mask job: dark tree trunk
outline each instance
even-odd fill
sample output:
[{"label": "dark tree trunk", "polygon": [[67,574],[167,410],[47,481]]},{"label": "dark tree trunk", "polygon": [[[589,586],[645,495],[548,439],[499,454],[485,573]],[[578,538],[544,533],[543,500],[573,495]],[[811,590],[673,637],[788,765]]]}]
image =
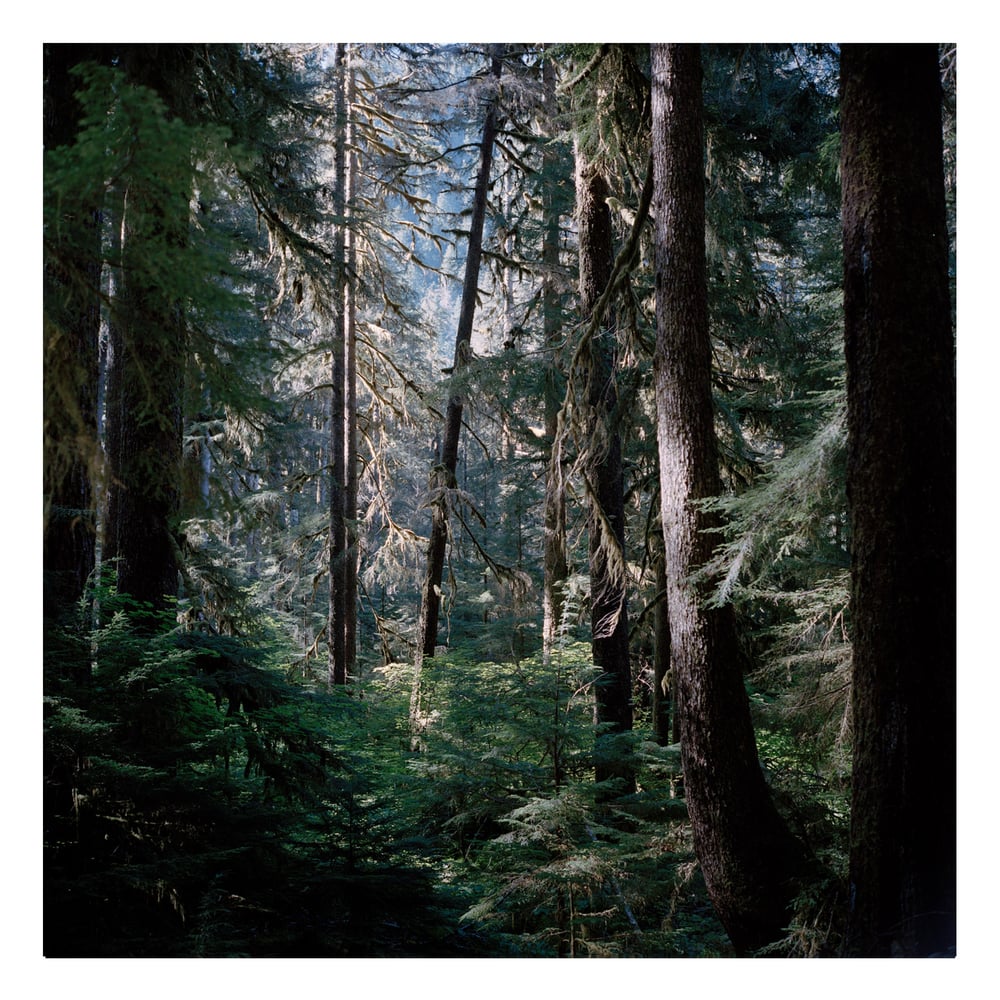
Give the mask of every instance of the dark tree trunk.
[{"label": "dark tree trunk", "polygon": [[[432,518],[420,620],[419,655],[433,657],[437,643],[441,588],[448,534],[448,492],[455,488],[459,446],[464,402],[459,392],[453,389],[449,394],[440,456],[431,474]],[[480,146],[480,161],[474,192],[460,314],[455,344],[453,372],[457,376],[468,362],[476,303],[488,189],[498,126],[497,92],[490,90]],[[495,53],[490,64],[493,84],[500,79],[502,64],[499,54]]]},{"label": "dark tree trunk", "polygon": [[670,667],[671,650],[669,609],[666,597],[667,579],[662,530],[658,527],[653,556],[655,571],[657,602],[653,611],[653,653],[654,667],[653,672],[652,711],[653,734],[657,743],[663,746],[671,744],[671,698],[670,693],[672,682]]},{"label": "dark tree trunk", "polygon": [[696,503],[720,492],[710,377],[711,353],[708,323],[705,256],[704,161],[700,49],[693,45],[652,46],[656,254],[657,332],[655,371],[662,510],[673,669],[686,795],[696,851],[715,910],[738,952],[745,953],[784,937],[802,852],[775,809],[760,768],[731,607],[708,610],[689,575],[710,557],[714,535],[704,533],[712,524]]},{"label": "dark tree trunk", "polygon": [[847,45],[842,49],[842,216],[844,239],[844,294],[848,408],[848,502],[852,539],[853,755],[849,952],[865,956],[948,954],[955,947],[956,783],[956,465],[954,350],[948,287],[948,249],[943,178],[940,79],[935,45]]},{"label": "dark tree trunk", "polygon": [[[595,721],[605,734],[623,733],[633,728],[624,546],[624,490],[615,370],[616,352],[614,324],[600,317],[590,344],[588,373],[587,412],[589,436],[586,472],[589,482],[590,508],[588,521],[591,599],[592,648],[594,664],[600,671],[595,683]],[[614,259],[607,183],[601,171],[589,164],[578,150],[576,186],[579,251],[580,310],[583,318],[590,319],[610,280]],[[617,776],[632,782],[628,767],[607,759],[598,739],[596,777],[598,781]]]},{"label": "dark tree trunk", "polygon": [[[106,546],[106,558],[116,561],[118,589],[157,610],[163,610],[177,593],[178,549],[176,534],[182,476],[182,404],[188,337],[182,304],[174,299],[158,272],[164,252],[179,254],[187,244],[191,174],[187,150],[138,150],[137,157],[158,156],[156,183],[150,182],[151,166],[125,179],[119,294],[110,321],[107,403],[107,448],[110,481]],[[187,110],[188,89],[194,72],[194,49],[183,45],[123,46],[121,62],[130,82],[156,90],[173,114]]]},{"label": "dark tree trunk", "polygon": [[[44,476],[45,515],[43,543],[44,611],[46,617],[58,616],[74,606],[94,568],[96,546],[94,477],[99,466],[98,403],[101,255],[100,190],[95,186],[92,202],[62,220],[45,276],[44,445]],[[71,68],[99,54],[94,45],[46,45],[44,51],[44,147],[47,152],[75,142],[82,111],[74,95],[82,81],[70,73]]]},{"label": "dark tree trunk", "polygon": [[346,603],[345,574],[347,540],[345,517],[346,506],[345,471],[346,467],[345,444],[346,419],[345,396],[346,369],[345,307],[346,269],[345,265],[346,167],[346,143],[345,44],[339,42],[335,48],[334,64],[335,80],[335,130],[334,202],[335,228],[333,252],[335,269],[333,302],[331,306],[331,407],[329,469],[330,490],[329,503],[329,596],[327,636],[328,640],[328,684],[343,685],[347,683],[345,647],[345,624],[348,611]]}]

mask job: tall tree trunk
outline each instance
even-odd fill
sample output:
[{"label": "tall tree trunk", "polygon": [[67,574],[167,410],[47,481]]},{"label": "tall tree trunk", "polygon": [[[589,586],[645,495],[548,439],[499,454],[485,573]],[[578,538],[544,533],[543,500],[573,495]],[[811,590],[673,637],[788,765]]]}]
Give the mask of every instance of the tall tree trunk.
[{"label": "tall tree trunk", "polygon": [[[439,461],[431,473],[432,519],[422,600],[418,657],[433,657],[437,642],[441,587],[448,532],[448,492],[455,488],[458,453],[464,404],[460,393],[453,388],[449,393]],[[487,106],[480,147],[480,161],[474,192],[460,314],[455,344],[453,373],[458,376],[468,361],[477,296],[488,188],[493,158],[493,149],[498,127],[498,92],[492,88],[487,97]],[[494,84],[500,79],[502,62],[498,49],[494,47],[491,63],[491,76]]]},{"label": "tall tree trunk", "polygon": [[347,549],[344,568],[345,640],[344,645],[345,667],[348,677],[356,673],[357,651],[358,564],[359,557],[358,506],[357,374],[356,316],[357,307],[356,286],[357,255],[355,237],[355,203],[358,169],[355,128],[350,117],[355,98],[355,72],[348,50],[346,72],[346,97],[347,119],[345,123],[347,148],[346,175],[346,206],[347,220],[345,257],[346,263],[345,286],[345,515]]},{"label": "tall tree trunk", "polygon": [[[558,197],[558,156],[548,143],[543,153],[543,193],[544,231],[542,254],[543,260],[543,330],[548,359],[545,382],[545,439],[550,445],[549,465],[546,476],[544,503],[543,598],[543,657],[548,661],[561,627],[563,604],[563,589],[568,573],[566,546],[566,498],[561,471],[559,450],[551,447],[558,433],[558,415],[563,395],[563,380],[559,357],[559,346],[562,330],[559,285],[560,250],[560,207]],[[547,123],[555,123],[556,103],[555,67],[552,58],[546,57],[542,67]]]},{"label": "tall tree trunk", "polygon": [[[45,274],[44,437],[43,487],[45,500],[43,547],[44,611],[46,617],[58,616],[74,606],[94,568],[96,547],[94,478],[100,464],[98,409],[101,255],[100,190],[96,184],[91,202],[62,220],[53,261],[47,265]],[[76,65],[97,55],[94,45],[46,45],[44,51],[45,89],[43,139],[46,152],[75,142],[82,111],[73,93],[82,82],[69,72]]]},{"label": "tall tree trunk", "polygon": [[955,947],[956,797],[956,464],[954,349],[948,286],[948,251],[942,157],[941,90],[935,45],[847,45],[842,49],[841,82],[845,340],[847,367],[848,425],[847,489],[852,542],[853,756],[849,952],[865,956],[946,954]]},{"label": "tall tree trunk", "polygon": [[333,250],[335,272],[333,301],[331,309],[332,333],[330,451],[328,464],[330,485],[329,510],[329,608],[327,633],[328,643],[328,685],[343,685],[347,683],[345,644],[345,625],[347,614],[345,585],[346,543],[345,438],[346,422],[345,389],[346,378],[345,287],[346,148],[345,44],[339,42],[335,48],[334,64],[335,82],[335,120],[334,213],[336,226]]},{"label": "tall tree trunk", "polygon": [[[601,670],[595,683],[595,721],[605,734],[618,734],[632,729],[631,674],[629,653],[624,546],[624,490],[615,370],[616,350],[614,325],[601,317],[590,343],[587,408],[590,436],[586,473],[589,483],[589,556],[591,591],[592,652],[595,667]],[[607,183],[599,169],[588,163],[578,148],[576,181],[581,316],[589,319],[610,281],[614,257]],[[596,777],[600,781],[617,775],[632,783],[628,768],[609,760],[598,739]]]},{"label": "tall tree trunk", "polygon": [[[121,245],[121,281],[109,333],[110,364],[107,393],[107,447],[110,482],[105,556],[116,563],[119,590],[157,610],[164,609],[177,592],[178,547],[175,535],[182,474],[182,409],[187,330],[181,304],[173,299],[157,269],[162,253],[179,253],[187,244],[191,174],[188,149],[157,150],[156,183],[149,181],[153,171],[147,162],[144,175],[126,178]],[[149,46],[124,46],[121,61],[130,82],[156,90],[174,114],[184,105],[185,92],[194,71],[194,49],[185,45]],[[146,158],[155,151],[139,148],[135,155]]]},{"label": "tall tree trunk", "polygon": [[711,388],[705,254],[704,162],[700,48],[695,45],[656,45],[652,46],[656,254],[657,329],[655,373],[662,512],[673,667],[686,794],[695,847],[713,905],[737,951],[744,954],[783,937],[802,852],[776,811],[760,769],[731,608],[707,609],[689,575],[706,561],[712,549],[711,521],[696,504],[720,491]]}]

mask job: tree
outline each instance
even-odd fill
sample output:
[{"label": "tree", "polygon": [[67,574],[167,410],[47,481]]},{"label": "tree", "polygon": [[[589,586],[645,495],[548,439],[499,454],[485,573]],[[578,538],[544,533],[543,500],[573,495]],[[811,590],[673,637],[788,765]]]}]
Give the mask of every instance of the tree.
[{"label": "tree", "polygon": [[[545,438],[551,447],[558,431],[558,417],[563,389],[558,347],[562,331],[558,277],[560,261],[560,232],[559,177],[557,173],[560,158],[551,141],[544,149],[542,170],[544,231],[542,251],[543,275],[543,313],[544,343],[549,352],[544,391]],[[562,623],[564,583],[568,575],[566,544],[566,499],[561,476],[555,469],[549,469],[545,481],[543,543],[543,610],[542,641],[546,655],[550,654]],[[556,119],[556,66],[550,54],[544,53],[542,62],[544,108],[546,127],[551,129]]]},{"label": "tree", "polygon": [[948,248],[942,154],[941,86],[935,45],[847,45],[841,57],[842,116],[841,163],[848,441],[847,483],[851,536],[851,603],[853,626],[853,775],[850,870],[851,898],[848,950],[855,955],[916,957],[955,949],[956,700],[955,411],[954,351],[948,289]]},{"label": "tree", "polygon": [[705,257],[704,143],[703,139],[700,48],[694,45],[656,45],[652,46],[654,193],[657,327],[655,374],[661,498],[673,680],[679,718],[685,789],[697,856],[716,912],[739,953],[745,953],[780,939],[788,922],[803,853],[777,813],[760,769],[731,607],[706,608],[703,593],[690,576],[712,553],[711,521],[698,504],[720,491],[711,390],[711,346],[709,337]]},{"label": "tree", "polygon": [[[580,305],[581,318],[590,328],[583,333],[587,343],[587,393],[585,402],[589,434],[585,472],[589,502],[588,526],[591,599],[591,630],[594,665],[599,672],[595,682],[595,722],[606,734],[627,732],[632,729],[631,676],[624,540],[624,502],[622,456],[616,371],[615,329],[612,316],[600,316],[599,311],[607,308],[605,294],[610,287],[614,260],[607,182],[598,166],[589,162],[578,149],[576,179]],[[599,740],[597,777],[599,781],[621,773],[621,768],[603,763]]]},{"label": "tree", "polygon": [[123,142],[121,187],[121,248],[119,288],[110,324],[107,445],[110,483],[106,557],[116,563],[119,590],[157,609],[176,594],[179,550],[176,536],[180,494],[185,361],[188,347],[188,322],[184,305],[190,294],[184,264],[188,240],[189,209],[193,188],[192,154],[193,136],[179,116],[191,91],[195,58],[193,46],[126,46],[121,60],[134,101],[121,101]]},{"label": "tree", "polygon": [[[953,908],[947,824],[930,813],[951,813],[949,678],[900,640],[877,633],[907,617],[917,599],[889,574],[954,573],[910,526],[948,536],[936,453],[946,456],[954,417],[923,363],[947,373],[953,358],[940,294],[941,256],[912,180],[888,150],[935,172],[909,125],[933,100],[922,85],[898,101],[875,69],[931,78],[904,50],[846,57],[846,186],[850,243],[840,225],[839,48],[826,45],[330,45],[48,46],[45,97],[45,758],[46,951],[52,954],[424,954],[655,955],[948,953],[953,924],[907,911]],[[852,392],[853,517],[848,521],[843,252],[846,248]],[[946,228],[953,228],[949,114],[953,63],[943,50]],[[909,679],[946,695],[938,730]],[[850,855],[851,736],[857,736],[853,859]],[[850,708],[851,634],[857,636],[855,734]],[[931,598],[948,605],[951,584],[920,580]],[[922,546],[920,566],[881,546]],[[849,607],[851,536],[856,533],[856,593]],[[441,636],[425,652],[420,611]],[[438,560],[436,585],[428,585],[428,533]],[[922,311],[915,319],[893,298],[905,291]],[[928,287],[909,290],[896,259]],[[943,630],[923,603],[919,626]]]},{"label": "tree", "polygon": [[347,364],[346,317],[346,289],[348,280],[346,264],[347,108],[346,56],[344,43],[337,43],[334,54],[334,117],[335,137],[333,206],[335,233],[333,242],[334,292],[331,308],[331,394],[329,460],[330,489],[329,494],[329,613],[327,630],[328,646],[328,684],[347,684],[346,642],[347,614],[355,615],[354,604],[348,609],[346,592],[347,536],[346,434],[347,430],[346,390]]},{"label": "tree", "polygon": [[[458,389],[449,392],[440,450],[432,475],[432,521],[422,599],[418,657],[433,657],[437,640],[441,587],[448,534],[448,505],[450,493],[454,490],[464,402]],[[477,303],[479,271],[482,254],[482,244],[494,144],[498,128],[498,92],[492,88],[486,97],[486,111],[480,145],[480,160],[474,189],[462,296],[452,371],[456,375],[468,364],[473,323]],[[490,74],[494,86],[500,80],[502,65],[499,47],[493,47]]]},{"label": "tree", "polygon": [[[84,81],[71,70],[96,54],[94,45],[58,45],[45,47],[44,145],[46,152],[46,221],[44,413],[44,489],[46,504],[43,556],[46,616],[64,611],[82,594],[96,562],[96,498],[93,486],[99,466],[98,398],[101,250],[101,187],[78,173],[67,172],[59,159],[76,140],[84,110],[74,94]],[[48,195],[58,189],[63,217],[54,219],[58,199]]]},{"label": "tree", "polygon": [[[345,209],[348,214],[345,253],[345,517],[347,549],[344,560],[345,644],[345,672],[349,677],[357,666],[358,540],[358,491],[359,487],[357,364],[357,237],[354,230],[359,171],[356,123],[349,119],[345,124],[345,141],[347,145]],[[350,110],[356,98],[355,70],[350,47],[347,58],[346,105]]]},{"label": "tree", "polygon": [[667,579],[662,527],[657,523],[654,529],[655,537],[650,539],[654,549],[651,555],[655,577],[656,601],[653,611],[653,678],[651,704],[652,727],[654,737],[662,746],[674,742],[674,732],[671,728],[671,692],[672,683],[670,649],[670,627],[669,610],[666,599]]}]

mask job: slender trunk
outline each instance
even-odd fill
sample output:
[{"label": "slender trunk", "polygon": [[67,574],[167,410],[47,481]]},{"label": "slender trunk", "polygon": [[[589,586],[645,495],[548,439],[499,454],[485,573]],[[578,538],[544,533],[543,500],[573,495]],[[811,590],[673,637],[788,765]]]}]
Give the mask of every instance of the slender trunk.
[{"label": "slender trunk", "polygon": [[847,487],[852,546],[853,691],[853,776],[848,950],[854,955],[915,957],[953,952],[955,945],[956,801],[956,479],[954,347],[948,289],[948,249],[942,155],[941,94],[935,45],[846,45],[842,51],[842,207],[848,415]]},{"label": "slender trunk", "polygon": [[666,598],[667,579],[662,530],[658,525],[656,533],[657,537],[651,541],[655,548],[653,556],[655,571],[655,584],[658,597],[653,613],[653,655],[654,663],[653,674],[652,709],[653,735],[658,744],[665,746],[671,744],[670,711],[672,676],[670,670],[671,651],[669,609]]},{"label": "slender trunk", "polygon": [[356,674],[357,652],[358,562],[358,445],[357,438],[356,275],[357,257],[354,225],[355,201],[358,169],[354,127],[350,115],[354,100],[355,80],[353,67],[348,53],[346,102],[348,111],[347,130],[347,172],[346,203],[347,216],[345,298],[346,374],[345,397],[345,520],[347,535],[347,549],[344,574],[345,634],[344,651],[347,676]]},{"label": "slender trunk", "polygon": [[[543,156],[543,207],[545,228],[543,242],[543,323],[545,344],[548,360],[545,382],[545,438],[550,447],[544,499],[543,606],[543,658],[549,660],[562,624],[563,589],[568,573],[566,546],[566,502],[558,450],[552,448],[558,429],[558,415],[563,395],[562,374],[559,358],[559,344],[562,330],[559,286],[560,244],[560,209],[557,196],[558,155],[547,144]],[[552,59],[546,58],[543,64],[543,82],[548,122],[554,122],[556,100],[555,69]]]},{"label": "slender trunk", "polygon": [[345,86],[345,44],[337,43],[335,50],[334,64],[335,80],[335,120],[334,213],[336,226],[333,249],[335,273],[333,301],[331,311],[332,328],[331,335],[331,403],[329,471],[330,488],[329,507],[329,584],[328,643],[328,685],[343,685],[347,683],[345,644],[345,625],[347,614],[344,573],[346,560],[345,433],[346,426],[345,385],[346,380],[345,287],[346,146],[345,137],[346,113]]},{"label": "slender trunk", "polygon": [[655,179],[657,330],[655,373],[662,515],[674,685],[677,699],[686,795],[696,851],[713,904],[737,951],[747,952],[784,937],[802,852],[775,809],[760,769],[731,608],[708,609],[689,575],[710,557],[714,536],[705,532],[713,525],[696,503],[720,491],[710,378],[711,353],[708,323],[705,257],[704,160],[700,51],[697,45],[654,45],[652,49],[654,173]]},{"label": "slender trunk", "polygon": [[[424,657],[433,657],[437,642],[441,587],[448,533],[448,493],[455,488],[458,454],[464,401],[457,390],[453,389],[449,393],[439,461],[431,472],[432,520],[422,601],[418,654]],[[497,92],[490,90],[480,146],[480,162],[474,192],[462,298],[455,347],[453,371],[457,376],[468,362],[477,295],[488,188],[493,158],[493,149],[498,127]],[[491,66],[492,81],[499,81],[502,65],[499,53],[494,49]]]},{"label": "slender trunk", "polygon": [[[587,403],[590,438],[586,473],[589,484],[589,563],[590,567],[592,652],[595,667],[600,671],[595,683],[595,720],[602,734],[613,735],[632,729],[631,674],[629,653],[624,546],[624,491],[620,435],[617,426],[616,350],[614,324],[601,318],[590,344]],[[610,281],[613,263],[612,235],[607,183],[600,170],[587,163],[578,149],[576,185],[580,265],[580,305],[582,317],[589,318]],[[631,784],[634,780],[605,740],[598,736],[596,775],[598,781],[617,776]]]}]

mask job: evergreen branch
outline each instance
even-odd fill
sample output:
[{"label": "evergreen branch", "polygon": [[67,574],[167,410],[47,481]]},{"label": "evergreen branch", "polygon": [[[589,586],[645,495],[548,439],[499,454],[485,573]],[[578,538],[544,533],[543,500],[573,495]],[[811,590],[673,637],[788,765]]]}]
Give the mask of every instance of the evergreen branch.
[{"label": "evergreen branch", "polygon": [[574,77],[560,85],[558,89],[562,93],[567,93],[571,91],[596,71],[611,49],[610,43],[602,43],[588,62]]}]

